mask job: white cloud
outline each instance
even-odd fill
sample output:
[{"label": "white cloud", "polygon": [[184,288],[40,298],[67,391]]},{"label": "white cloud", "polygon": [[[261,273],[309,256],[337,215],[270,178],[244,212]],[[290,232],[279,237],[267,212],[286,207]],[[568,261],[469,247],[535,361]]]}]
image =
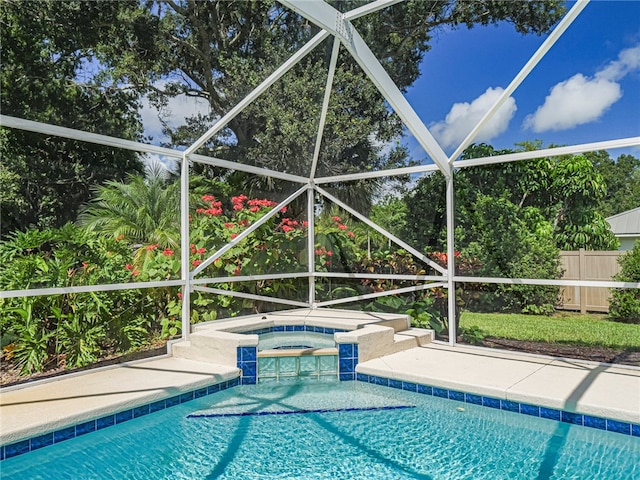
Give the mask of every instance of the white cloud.
[{"label": "white cloud", "polygon": [[[145,98],[142,102],[142,107],[140,111],[144,128],[144,134],[153,138],[153,143],[155,144],[168,141],[168,139],[162,132],[162,125],[160,117],[171,127],[176,127],[184,124],[186,118],[195,115],[199,113],[205,115],[209,114],[210,110],[208,102],[203,99],[184,95],[180,95],[169,99],[166,107],[160,112]],[[161,88],[164,82],[155,85]]]},{"label": "white cloud", "polygon": [[618,81],[631,72],[640,68],[640,44],[638,46],[621,51],[617,60],[611,62],[599,71],[591,78],[579,73],[566,80],[559,83],[552,87],[543,105],[539,106],[535,112],[527,116],[524,121],[524,127],[532,130],[537,133],[548,131],[566,130],[576,126],[597,120],[615,103],[622,97],[622,90]]},{"label": "white cloud", "polygon": [[[465,102],[454,104],[444,120],[429,125],[430,131],[444,149],[457,147],[482,118],[485,114],[495,103],[502,94],[504,90],[499,87],[489,88],[481,95],[470,103]],[[509,97],[475,138],[474,142],[486,142],[505,132],[517,109],[516,103],[513,97]]]}]

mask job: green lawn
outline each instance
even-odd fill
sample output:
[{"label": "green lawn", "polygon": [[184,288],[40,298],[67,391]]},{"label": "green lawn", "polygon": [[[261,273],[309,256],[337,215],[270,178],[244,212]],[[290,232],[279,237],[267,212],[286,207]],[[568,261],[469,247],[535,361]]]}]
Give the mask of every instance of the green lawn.
[{"label": "green lawn", "polygon": [[461,327],[466,328],[474,326],[479,327],[485,336],[504,338],[517,340],[540,341],[554,343],[595,346],[633,350],[640,350],[640,325],[618,323],[609,321],[602,315],[587,315],[560,313],[553,316],[524,315],[520,314],[500,314],[463,312],[461,319]]}]

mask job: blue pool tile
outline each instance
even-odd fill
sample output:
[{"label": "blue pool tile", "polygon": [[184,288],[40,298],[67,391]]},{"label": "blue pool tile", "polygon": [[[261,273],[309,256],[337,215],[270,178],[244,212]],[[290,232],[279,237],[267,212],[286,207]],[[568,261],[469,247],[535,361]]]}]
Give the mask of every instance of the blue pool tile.
[{"label": "blue pool tile", "polygon": [[195,391],[194,394],[194,398],[200,398],[208,395],[208,392],[206,387]]},{"label": "blue pool tile", "polygon": [[293,327],[293,331],[298,332],[300,332],[305,331],[305,327],[302,325],[297,325]]},{"label": "blue pool tile", "polygon": [[578,425],[583,425],[583,415],[575,413],[563,411],[561,413],[561,421],[565,423],[568,423]]},{"label": "blue pool tile", "polygon": [[286,325],[284,331],[289,332],[295,331],[294,330],[294,326],[292,325]]},{"label": "blue pool tile", "polygon": [[359,356],[358,349],[358,344],[353,344],[353,357],[357,360]]},{"label": "blue pool tile", "polygon": [[433,387],[426,385],[418,384],[417,387],[417,393],[429,395],[433,396]]},{"label": "blue pool tile", "polygon": [[129,409],[122,412],[117,413],[115,416],[116,424],[124,422],[132,419],[133,417],[133,411]]},{"label": "blue pool tile", "polygon": [[257,374],[257,363],[255,362],[243,362],[239,364],[239,367],[242,371],[242,376],[245,377],[255,377]]},{"label": "blue pool tile", "polygon": [[339,343],[338,348],[339,357],[344,358],[353,358],[353,344],[340,344]]},{"label": "blue pool tile", "polygon": [[227,381],[224,388],[225,389],[231,388],[239,385],[240,383],[240,378],[238,377],[235,378]]},{"label": "blue pool tile", "polygon": [[540,407],[540,417],[554,420],[559,421],[561,420],[561,412],[558,410],[550,408],[542,407]]},{"label": "blue pool tile", "polygon": [[30,440],[24,440],[22,441],[7,445],[4,448],[5,453],[4,458],[10,458],[22,454],[29,452],[30,448]]},{"label": "blue pool tile", "polygon": [[134,418],[137,418],[141,416],[149,414],[150,412],[149,404],[147,404],[134,408],[133,410],[133,414]]},{"label": "blue pool tile", "polygon": [[355,371],[355,363],[353,359],[347,358],[340,358],[339,363],[339,369],[340,373],[354,373]]},{"label": "blue pool tile", "polygon": [[35,437],[31,439],[30,448],[31,450],[35,450],[41,448],[45,446],[51,445],[54,443],[54,439],[53,432],[46,434]]},{"label": "blue pool tile", "polygon": [[435,387],[433,387],[433,396],[434,396],[442,398],[449,398],[449,391],[446,389],[439,388]]},{"label": "blue pool tile", "polygon": [[631,424],[629,423],[613,420],[607,419],[607,430],[628,435],[632,434],[631,433]]},{"label": "blue pool tile", "polygon": [[401,389],[402,389],[402,381],[394,379],[389,379],[389,381],[388,386],[392,388]]},{"label": "blue pool tile", "polygon": [[324,331],[325,335],[326,334],[334,335],[332,334],[336,333],[337,329],[331,328],[325,328]]},{"label": "blue pool tile", "polygon": [[528,415],[538,417],[540,416],[540,407],[538,406],[526,404],[521,404],[520,409],[520,413]]},{"label": "blue pool tile", "polygon": [[75,435],[78,436],[86,434],[92,432],[96,430],[96,423],[95,419],[90,421],[86,422],[76,425],[75,430]]},{"label": "blue pool tile", "polygon": [[640,437],[640,425],[638,424],[632,424],[631,427],[631,433],[633,436]]},{"label": "blue pool tile", "polygon": [[382,377],[375,376],[371,376],[371,383],[373,383],[377,385],[388,386],[389,382],[389,379]]},{"label": "blue pool tile", "polygon": [[408,382],[402,382],[402,390],[414,392],[417,392],[417,385],[416,383]]},{"label": "blue pool tile", "polygon": [[584,426],[604,430],[606,430],[606,420],[602,418],[590,416],[588,415],[584,415]]},{"label": "blue pool tile", "polygon": [[519,412],[520,410],[520,404],[516,402],[505,400],[500,401],[502,411],[503,410],[514,412]]},{"label": "blue pool tile", "polygon": [[4,460],[5,458],[5,447],[3,446],[1,447],[0,448],[0,461]]},{"label": "blue pool tile", "polygon": [[366,382],[367,384],[370,380],[369,379],[369,375],[364,374],[360,373],[356,373],[356,377],[358,381]]},{"label": "blue pool tile", "polygon": [[99,430],[103,428],[104,428],[115,425],[115,415],[107,415],[96,420],[96,428]]},{"label": "blue pool tile", "polygon": [[242,385],[253,385],[257,383],[257,377],[253,376],[243,376],[241,382]]},{"label": "blue pool tile", "polygon": [[75,437],[76,436],[75,431],[75,426],[70,426],[54,432],[54,443],[58,443]]},{"label": "blue pool tile", "polygon": [[462,392],[451,390],[449,392],[449,398],[453,400],[464,402],[465,398],[465,394]]},{"label": "blue pool tile", "polygon": [[220,391],[221,389],[221,385],[219,384],[214,384],[216,385],[212,385],[207,388],[207,394],[209,395]]},{"label": "blue pool tile", "polygon": [[165,404],[166,408],[177,405],[180,403],[180,397],[178,394],[177,396],[171,397],[165,400]]},{"label": "blue pool tile", "polygon": [[285,326],[281,325],[277,325],[273,327],[273,332],[281,332],[285,331]]},{"label": "blue pool tile", "polygon": [[151,413],[165,409],[165,400],[160,400],[149,405],[149,409],[150,413]]},{"label": "blue pool tile", "polygon": [[184,403],[188,401],[193,400],[194,396],[194,394],[192,390],[191,392],[187,392],[180,395],[179,397],[179,401],[180,403]]},{"label": "blue pool tile", "polygon": [[491,408],[500,409],[500,400],[491,397],[487,397],[483,396],[482,399],[482,406],[486,406]]},{"label": "blue pool tile", "polygon": [[312,331],[316,333],[324,333],[324,327],[312,326]]},{"label": "blue pool tile", "polygon": [[468,394],[465,394],[465,402],[478,405],[482,405],[482,397],[483,396],[466,393]]},{"label": "blue pool tile", "polygon": [[340,381],[344,381],[355,380],[355,374],[353,373],[340,373],[339,376]]},{"label": "blue pool tile", "polygon": [[257,347],[237,347],[237,359],[238,363],[242,362],[255,361],[257,360]]}]

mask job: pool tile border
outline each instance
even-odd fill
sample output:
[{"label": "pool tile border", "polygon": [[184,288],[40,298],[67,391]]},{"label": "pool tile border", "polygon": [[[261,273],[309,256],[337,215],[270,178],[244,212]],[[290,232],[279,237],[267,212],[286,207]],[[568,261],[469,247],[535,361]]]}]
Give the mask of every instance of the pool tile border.
[{"label": "pool tile border", "polygon": [[204,387],[161,400],[146,404],[78,424],[70,426],[41,435],[0,447],[0,461],[7,459],[67,440],[115,425],[192,400],[240,385],[240,378],[234,379]]},{"label": "pool tile border", "polygon": [[516,413],[602,430],[636,437],[640,437],[640,424],[620,421],[599,417],[529,404],[494,398],[455,390],[403,381],[379,376],[356,373],[356,380],[366,383],[370,383],[428,395]]}]

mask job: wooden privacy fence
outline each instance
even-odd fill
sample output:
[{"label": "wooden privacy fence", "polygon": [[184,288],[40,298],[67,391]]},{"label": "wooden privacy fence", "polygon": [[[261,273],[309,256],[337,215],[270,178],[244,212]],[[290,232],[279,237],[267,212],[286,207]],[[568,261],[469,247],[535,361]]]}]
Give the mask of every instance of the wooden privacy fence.
[{"label": "wooden privacy fence", "polygon": [[[619,272],[620,268],[617,260],[619,256],[625,253],[624,251],[588,251],[581,249],[577,251],[560,251],[561,267],[564,271],[563,280],[612,280],[613,276]],[[561,291],[561,304],[557,308],[567,310],[579,310],[582,314],[588,311],[599,312],[608,312],[610,292],[608,288],[596,287],[564,287]]]}]

